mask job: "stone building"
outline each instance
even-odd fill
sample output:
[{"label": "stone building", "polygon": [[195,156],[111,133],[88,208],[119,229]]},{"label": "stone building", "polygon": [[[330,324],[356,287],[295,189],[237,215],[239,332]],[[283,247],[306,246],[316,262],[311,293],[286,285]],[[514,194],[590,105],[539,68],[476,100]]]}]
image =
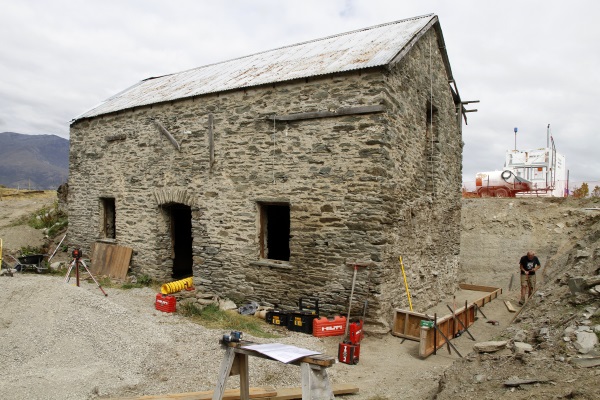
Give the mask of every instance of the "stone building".
[{"label": "stone building", "polygon": [[354,303],[358,312],[364,299],[369,301],[368,322],[384,326],[391,321],[393,307],[408,307],[399,259],[402,255],[414,306],[421,310],[455,289],[458,269],[462,148],[461,123],[463,107],[453,79],[438,18],[432,14],[363,29],[164,76],[145,79],[75,118],[71,124],[69,223],[71,244],[88,251],[95,241],[111,242],[134,248],[130,273],[146,274],[163,281],[193,275],[198,287],[238,301],[253,301],[293,308],[300,297],[318,297],[324,313],[344,312],[347,308],[355,262],[369,265],[358,270]]}]

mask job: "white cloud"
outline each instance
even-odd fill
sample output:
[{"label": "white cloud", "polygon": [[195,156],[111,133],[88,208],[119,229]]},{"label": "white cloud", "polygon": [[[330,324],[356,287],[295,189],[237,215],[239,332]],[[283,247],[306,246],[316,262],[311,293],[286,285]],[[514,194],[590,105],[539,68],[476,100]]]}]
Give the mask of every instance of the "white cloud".
[{"label": "white cloud", "polygon": [[600,76],[595,70],[600,63],[600,52],[596,51],[600,28],[597,19],[600,3],[589,1],[526,1],[507,0],[502,2],[470,1],[309,0],[299,1],[262,0],[246,1],[143,0],[90,2],[63,0],[0,0],[0,35],[3,39],[0,62],[0,130],[34,134],[50,133],[68,137],[69,120],[110,96],[145,78],[179,71],[346,31],[433,12],[439,15],[453,71],[463,100],[479,99],[482,103],[467,106],[480,112],[468,114],[469,125],[464,128],[464,179],[471,179],[477,171],[502,168],[505,150],[514,147],[513,127],[518,125],[517,144],[520,149],[545,146],[547,123],[551,124],[558,151],[565,154],[573,181],[600,181],[600,165],[596,153],[600,146],[600,136],[596,134],[600,121],[595,103],[600,94]]}]

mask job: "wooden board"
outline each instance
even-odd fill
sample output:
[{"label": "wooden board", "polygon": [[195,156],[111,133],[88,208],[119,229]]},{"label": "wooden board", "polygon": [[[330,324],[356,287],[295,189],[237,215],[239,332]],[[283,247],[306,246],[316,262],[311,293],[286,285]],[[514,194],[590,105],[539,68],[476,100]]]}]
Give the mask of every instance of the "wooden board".
[{"label": "wooden board", "polygon": [[395,312],[392,329],[392,335],[415,341],[420,341],[420,324],[422,320],[427,320],[427,316],[424,314],[406,310],[396,309]]},{"label": "wooden board", "polygon": [[510,301],[506,300],[505,299],[504,303],[509,312],[513,313],[517,311],[516,310]]},{"label": "wooden board", "polygon": [[500,288],[488,286],[474,285],[470,284],[460,283],[458,288],[465,290],[477,291],[486,292],[494,292],[498,290]]},{"label": "wooden board", "polygon": [[[261,398],[267,400],[283,400],[302,399],[302,389],[298,387],[277,389],[270,387],[263,387],[259,388],[250,388],[250,398],[256,399]],[[113,400],[208,400],[212,399],[213,391],[205,391],[201,392],[196,392],[156,395],[151,395],[136,397],[116,398]],[[334,384],[332,388],[334,395],[354,394],[359,392],[359,388],[351,384]],[[235,400],[240,399],[239,389],[229,389],[224,392],[223,400]]]},{"label": "wooden board", "polygon": [[91,264],[90,269],[93,274],[99,276],[108,276],[112,278],[121,279],[126,277],[133,249],[131,248],[114,244],[99,242],[92,244]]},{"label": "wooden board", "polygon": [[[284,388],[277,390],[277,395],[266,400],[283,400],[302,399],[302,388]],[[333,395],[339,395],[354,394],[359,392],[359,388],[351,384],[336,384],[332,385]]]},{"label": "wooden board", "polygon": [[432,354],[439,349],[446,345],[446,337],[450,340],[454,338],[458,332],[464,329],[461,324],[456,321],[460,320],[465,327],[469,327],[475,322],[475,306],[471,304],[466,307],[458,308],[454,315],[449,314],[437,319],[437,325],[443,336],[433,328],[420,327],[421,331],[419,353],[420,357],[424,358]]},{"label": "wooden board", "polygon": [[362,114],[377,113],[385,111],[384,105],[373,105],[371,106],[363,106],[340,108],[335,111],[318,111],[298,113],[283,115],[273,115],[268,117],[269,120],[282,121],[292,121],[313,119],[322,118],[336,117],[340,116]]},{"label": "wooden board", "polygon": [[[213,392],[211,389],[210,391],[194,392],[157,395],[151,395],[136,397],[117,398],[114,400],[212,400]],[[261,387],[257,388],[250,388],[249,391],[251,399],[264,398],[262,399],[271,398],[277,395],[276,389],[272,387]],[[229,389],[224,391],[223,400],[236,400],[240,399],[240,389]]]}]

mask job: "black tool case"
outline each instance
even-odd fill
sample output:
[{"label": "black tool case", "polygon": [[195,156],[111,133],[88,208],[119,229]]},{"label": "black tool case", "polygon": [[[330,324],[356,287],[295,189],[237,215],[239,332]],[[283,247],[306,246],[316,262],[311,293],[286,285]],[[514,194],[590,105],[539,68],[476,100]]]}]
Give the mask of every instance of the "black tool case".
[{"label": "black tool case", "polygon": [[273,309],[275,310],[270,310],[266,312],[265,318],[267,323],[280,326],[286,327],[288,326],[289,318],[290,311],[283,310],[279,309]]},{"label": "black tool case", "polygon": [[313,320],[319,317],[319,300],[316,298],[299,298],[299,310],[291,311],[289,314],[288,324],[287,326],[289,330],[308,334],[312,334],[313,330]]}]

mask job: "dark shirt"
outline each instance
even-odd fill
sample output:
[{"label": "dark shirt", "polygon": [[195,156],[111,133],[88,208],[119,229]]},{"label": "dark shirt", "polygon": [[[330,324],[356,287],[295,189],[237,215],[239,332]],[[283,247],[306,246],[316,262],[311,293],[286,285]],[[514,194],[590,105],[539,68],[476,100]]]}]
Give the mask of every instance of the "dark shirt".
[{"label": "dark shirt", "polygon": [[[526,254],[525,256],[521,257],[519,264],[522,266],[524,270],[529,271],[530,276],[531,275],[535,275],[535,271],[533,271],[536,265],[541,266],[539,259],[535,256],[530,260]],[[520,274],[524,275],[525,274],[522,269]]]}]

